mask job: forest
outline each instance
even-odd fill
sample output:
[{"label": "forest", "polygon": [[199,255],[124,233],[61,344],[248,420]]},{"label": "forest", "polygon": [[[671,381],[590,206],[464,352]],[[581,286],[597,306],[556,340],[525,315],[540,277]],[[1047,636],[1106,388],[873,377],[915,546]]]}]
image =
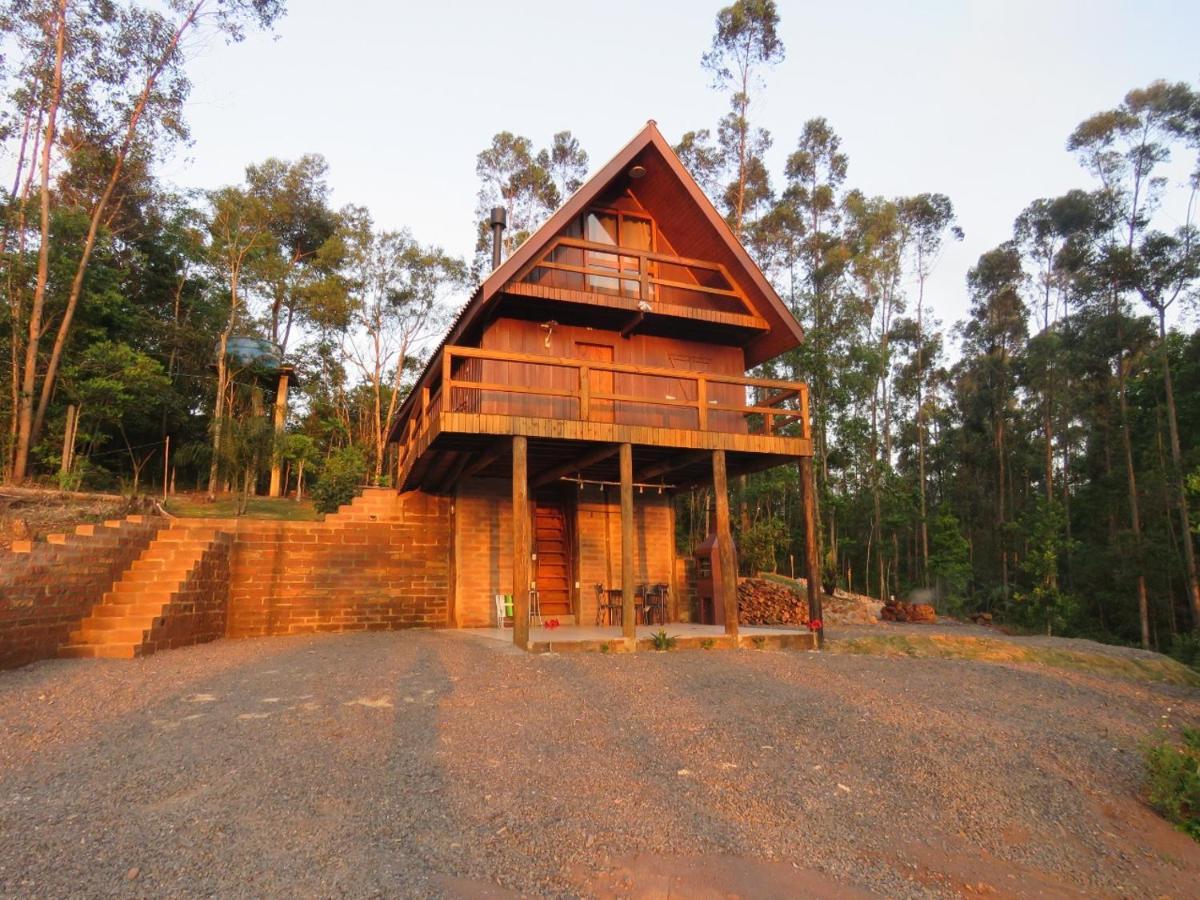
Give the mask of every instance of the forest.
[{"label": "forest", "polygon": [[[728,99],[728,114],[678,136],[676,151],[804,326],[806,344],[765,366],[762,374],[806,381],[812,389],[821,556],[825,585],[881,597],[926,592],[944,615],[986,611],[1014,627],[1195,653],[1200,607],[1196,555],[1200,498],[1200,330],[1195,329],[1200,266],[1195,216],[1200,180],[1200,86],[1160,81],[1138,85],[1080,122],[1062,122],[1063,152],[1078,160],[1078,185],[1060,196],[1015,198],[1011,236],[962,273],[962,319],[941,323],[931,312],[925,286],[946,245],[963,237],[951,197],[938,192],[879,197],[855,188],[852,166],[836,131],[837,109],[794,122],[782,171],[766,162],[776,136],[756,125],[755,109],[786,53],[773,0],[740,0],[716,12],[711,47],[698,49],[696,76]],[[403,228],[377,223],[366,205],[333,205],[329,165],[320,154],[254,160],[208,191],[183,192],[159,175],[160,163],[188,141],[189,54],[204,38],[236,42],[251,31],[283,28],[283,0],[190,0],[152,6],[130,0],[19,0],[0,11],[4,196],[0,256],[4,296],[0,357],[9,386],[0,395],[4,481],[79,490],[255,494],[264,491],[274,462],[290,493],[334,497],[339,484],[387,483],[387,437],[413,376],[488,267],[486,214],[496,204],[507,208],[509,253],[582,183],[591,160],[569,129],[542,145],[512,130],[479,141],[477,215],[462,228],[478,252],[466,260],[420,239],[420,221]],[[782,467],[741,480],[734,488],[735,537],[744,571],[801,569],[804,539],[796,470]],[[277,437],[263,401],[271,392],[253,364],[234,362],[229,342],[247,336],[275,343],[297,375],[286,430]],[[677,497],[681,553],[701,536],[709,497],[700,489]]]}]

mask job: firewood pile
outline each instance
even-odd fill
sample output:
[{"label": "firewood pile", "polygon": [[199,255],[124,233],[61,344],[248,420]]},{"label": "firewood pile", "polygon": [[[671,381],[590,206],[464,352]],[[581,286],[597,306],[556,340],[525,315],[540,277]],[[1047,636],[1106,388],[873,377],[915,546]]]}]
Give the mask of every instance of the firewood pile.
[{"label": "firewood pile", "polygon": [[993,617],[991,613],[987,612],[977,612],[972,614],[967,618],[975,624],[985,626],[991,626],[993,621]]},{"label": "firewood pile", "polygon": [[886,621],[916,623],[935,623],[937,619],[933,606],[926,604],[914,604],[898,601],[893,598],[884,603],[881,613],[881,618]]},{"label": "firewood pile", "polygon": [[740,581],[737,589],[739,622],[750,625],[806,625],[809,620],[806,598],[785,585],[759,578],[748,578]]}]

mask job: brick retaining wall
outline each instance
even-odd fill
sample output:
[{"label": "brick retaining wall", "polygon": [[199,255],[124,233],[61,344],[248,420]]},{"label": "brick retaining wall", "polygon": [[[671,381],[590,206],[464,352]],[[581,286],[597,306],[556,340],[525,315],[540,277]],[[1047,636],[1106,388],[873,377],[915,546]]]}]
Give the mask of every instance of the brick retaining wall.
[{"label": "brick retaining wall", "polygon": [[274,522],[259,520],[203,520],[233,535],[227,633],[231,638],[324,631],[385,630],[413,627],[443,627],[450,624],[450,558],[452,535],[451,499],[414,492],[398,494],[394,491],[368,490],[354,505],[319,522]]}]

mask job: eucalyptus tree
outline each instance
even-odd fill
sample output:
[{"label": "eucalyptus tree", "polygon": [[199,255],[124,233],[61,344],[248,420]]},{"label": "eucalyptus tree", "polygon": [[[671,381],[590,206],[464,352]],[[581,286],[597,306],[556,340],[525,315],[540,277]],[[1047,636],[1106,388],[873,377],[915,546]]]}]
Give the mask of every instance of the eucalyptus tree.
[{"label": "eucalyptus tree", "polygon": [[918,470],[919,524],[923,581],[928,588],[929,546],[927,490],[925,466],[926,444],[926,416],[925,403],[926,385],[930,372],[925,330],[925,291],[927,282],[946,239],[962,240],[965,234],[956,223],[952,204],[949,198],[940,193],[925,193],[899,200],[900,218],[907,235],[906,250],[912,257],[913,272],[917,282],[916,312],[914,317],[915,333],[913,340],[915,355],[913,370],[914,380]]},{"label": "eucalyptus tree", "polygon": [[1154,174],[1157,168],[1170,158],[1170,145],[1195,107],[1195,97],[1187,84],[1157,81],[1144,88],[1129,91],[1119,106],[1097,114],[1080,123],[1068,139],[1068,149],[1078,154],[1082,164],[1098,179],[1112,225],[1099,258],[1109,314],[1117,328],[1117,354],[1113,362],[1118,388],[1118,408],[1128,492],[1130,521],[1138,569],[1138,603],[1143,647],[1150,647],[1149,605],[1142,548],[1142,525],[1127,394],[1127,362],[1122,332],[1127,294],[1133,285],[1133,258],[1138,235],[1146,229],[1160,201],[1166,180]]},{"label": "eucalyptus tree", "polygon": [[1193,294],[1200,279],[1200,243],[1194,225],[1183,225],[1174,236],[1155,231],[1144,235],[1137,249],[1135,260],[1135,279],[1136,289],[1143,302],[1153,310],[1157,321],[1160,364],[1164,387],[1172,463],[1170,480],[1180,521],[1181,538],[1188,590],[1194,628],[1200,632],[1200,582],[1198,578],[1195,542],[1190,535],[1190,511],[1183,468],[1177,409],[1168,347],[1166,318],[1168,311],[1180,298]]},{"label": "eucalyptus tree", "polygon": [[491,208],[499,206],[506,210],[507,226],[503,236],[503,253],[508,256],[530,236],[559,206],[565,193],[573,192],[581,185],[587,166],[587,154],[568,130],[556,133],[549,148],[538,150],[529,138],[502,131],[493,136],[491,144],[477,155],[476,172],[480,184],[477,196],[476,219],[478,233],[476,268],[483,272],[490,245],[490,236],[487,221]]},{"label": "eucalyptus tree", "polygon": [[366,210],[357,210],[351,237],[350,269],[353,282],[353,331],[346,343],[345,353],[364,378],[370,397],[369,435],[376,481],[382,478],[388,437],[396,421],[403,395],[404,378],[410,376],[428,342],[445,329],[450,311],[446,300],[466,283],[466,265],[435,246],[423,246],[407,231],[376,231]]},{"label": "eucalyptus tree", "polygon": [[209,237],[209,263],[222,284],[222,292],[227,291],[228,313],[218,337],[215,355],[216,377],[213,412],[211,422],[211,454],[208,491],[210,500],[216,497],[222,461],[225,457],[223,445],[224,435],[233,434],[226,419],[232,400],[233,374],[228,353],[228,344],[237,327],[250,319],[252,311],[248,307],[249,289],[247,279],[252,277],[257,262],[273,250],[270,212],[262,198],[242,187],[225,187],[209,194],[211,210],[208,227]]},{"label": "eucalyptus tree", "polygon": [[966,380],[990,432],[995,474],[993,542],[998,551],[1003,595],[1006,602],[1010,595],[1012,555],[1007,534],[1010,512],[1012,488],[1009,458],[1011,425],[1017,415],[1014,364],[1024,347],[1028,333],[1027,308],[1021,294],[1023,274],[1019,250],[1010,242],[983,254],[967,276],[971,302],[970,317],[962,327],[964,357],[961,377]]},{"label": "eucalyptus tree", "polygon": [[286,352],[294,324],[319,319],[323,305],[330,301],[337,303],[346,290],[339,273],[345,254],[340,218],[329,202],[328,163],[319,154],[307,154],[293,162],[272,158],[246,169],[246,187],[263,205],[271,238],[270,252],[261,254],[256,261],[256,277],[269,302],[266,332],[270,339]]},{"label": "eucalyptus tree", "polygon": [[731,175],[722,196],[732,228],[738,237],[742,237],[748,208],[762,192],[765,170],[761,160],[771,141],[767,130],[752,127],[749,118],[752,92],[762,85],[765,70],[783,60],[786,51],[778,33],[779,17],[774,0],[738,0],[718,12],[711,47],[702,57],[702,66],[712,76],[714,87],[729,94],[731,111],[717,124],[716,144],[723,166]]}]

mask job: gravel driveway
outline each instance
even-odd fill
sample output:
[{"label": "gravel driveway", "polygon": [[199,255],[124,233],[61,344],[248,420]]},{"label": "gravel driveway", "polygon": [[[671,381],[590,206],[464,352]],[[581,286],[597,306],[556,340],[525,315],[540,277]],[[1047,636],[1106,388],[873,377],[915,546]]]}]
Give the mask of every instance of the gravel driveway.
[{"label": "gravel driveway", "polygon": [[731,651],[531,656],[454,632],[409,632],[224,641],[129,662],[51,661],[0,674],[0,896],[556,896],[754,897],[1001,894],[1007,896],[1195,896],[1200,882],[1200,846],[1174,831],[1139,802],[1140,744],[1158,727],[1200,722],[1200,692],[1055,670],[952,660],[896,659],[798,652]]}]

